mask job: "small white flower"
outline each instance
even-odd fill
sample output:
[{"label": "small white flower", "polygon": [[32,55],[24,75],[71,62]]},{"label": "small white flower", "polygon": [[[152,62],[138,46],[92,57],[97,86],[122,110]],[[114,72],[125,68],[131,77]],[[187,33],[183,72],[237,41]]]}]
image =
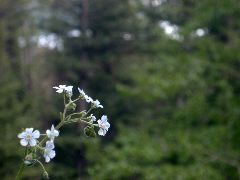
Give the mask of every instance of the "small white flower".
[{"label": "small white flower", "polygon": [[87,96],[85,98],[86,102],[91,103],[93,102],[93,99],[91,97]]},{"label": "small white flower", "polygon": [[78,90],[81,96],[85,97],[87,95],[85,93],[82,89],[78,88]]},{"label": "small white flower", "polygon": [[49,162],[51,158],[52,160],[54,158],[56,154],[54,150],[53,151],[54,147],[55,147],[53,142],[52,141],[48,141],[47,140],[46,145],[44,149],[44,155],[43,155],[45,159],[45,162]]},{"label": "small white flower", "polygon": [[96,121],[96,117],[92,114],[90,116],[92,122]]},{"label": "small white flower", "polygon": [[23,132],[19,134],[18,133],[18,138],[22,139],[20,140],[20,144],[23,146],[27,146],[28,144],[33,147],[34,146],[36,146],[37,142],[36,138],[37,140],[40,136],[40,132],[37,130],[33,131],[33,128],[25,128],[27,129]]},{"label": "small white flower", "polygon": [[103,107],[98,100],[94,100],[96,101],[92,101],[94,107],[99,108],[103,108]]},{"label": "small white flower", "polygon": [[110,123],[109,125],[107,116],[104,115],[100,118],[102,119],[97,121],[100,129],[99,128],[98,134],[102,136],[106,136],[105,135],[110,127]]},{"label": "small white flower", "polygon": [[65,90],[70,97],[72,96],[72,92],[73,86],[67,86],[65,89]]},{"label": "small white flower", "polygon": [[49,130],[46,130],[46,133],[49,139],[53,141],[55,137],[57,137],[59,135],[59,131],[54,128],[54,125],[52,125],[51,128],[51,130],[47,129]]},{"label": "small white flower", "polygon": [[80,94],[83,98],[84,100],[85,98],[86,102],[91,103],[93,102],[93,99],[86,94],[82,89],[78,88],[78,90]]},{"label": "small white flower", "polygon": [[57,86],[53,87],[53,88],[58,90],[55,92],[59,93],[63,93],[66,87],[66,85],[59,85],[59,87],[55,87]]},{"label": "small white flower", "polygon": [[55,87],[57,86],[53,87],[53,88],[58,90],[56,92],[61,94],[61,93],[65,92],[70,96],[72,96],[72,90],[73,86],[59,85],[59,87]]}]

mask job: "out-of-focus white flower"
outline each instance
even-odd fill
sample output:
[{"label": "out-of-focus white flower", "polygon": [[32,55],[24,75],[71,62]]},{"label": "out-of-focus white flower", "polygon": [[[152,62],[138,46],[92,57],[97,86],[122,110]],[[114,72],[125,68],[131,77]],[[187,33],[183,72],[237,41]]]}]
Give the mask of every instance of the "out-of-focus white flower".
[{"label": "out-of-focus white flower", "polygon": [[91,97],[87,96],[86,96],[85,100],[87,101],[85,102],[92,103],[93,101],[93,99]]},{"label": "out-of-focus white flower", "polygon": [[110,124],[108,123],[108,119],[106,115],[103,115],[100,120],[97,121],[100,129],[99,128],[98,134],[102,136],[106,136],[105,135],[110,127]]},{"label": "out-of-focus white flower", "polygon": [[103,107],[98,100],[94,100],[96,101],[92,101],[93,107],[99,108],[103,108]]},{"label": "out-of-focus white flower", "polygon": [[59,93],[63,93],[66,87],[66,85],[59,85],[59,87],[55,87],[57,86],[53,87],[53,88],[58,90],[55,92]]},{"label": "out-of-focus white flower", "polygon": [[56,154],[54,149],[53,151],[54,147],[55,147],[53,142],[52,141],[48,141],[47,140],[46,145],[44,149],[44,155],[43,155],[45,159],[45,162],[50,162],[50,159],[53,159],[55,156]]},{"label": "out-of-focus white flower", "polygon": [[61,94],[61,93],[65,92],[70,96],[72,96],[72,90],[73,86],[59,85],[59,87],[55,87],[57,86],[53,87],[53,88],[58,90],[56,92]]},{"label": "out-of-focus white flower", "polygon": [[57,137],[59,135],[59,131],[54,128],[54,125],[52,125],[51,128],[51,130],[47,129],[49,130],[46,130],[46,133],[49,139],[53,141],[55,137]]},{"label": "out-of-focus white flower", "polygon": [[85,97],[87,95],[85,93],[82,89],[78,88],[78,90],[81,96]]},{"label": "out-of-focus white flower", "polygon": [[82,98],[86,100],[86,102],[91,103],[89,102],[93,102],[93,99],[86,94],[82,89],[78,88],[78,90]]},{"label": "out-of-focus white flower", "polygon": [[33,131],[33,128],[25,128],[27,129],[23,132],[19,134],[18,133],[18,138],[22,139],[20,140],[20,144],[23,146],[27,146],[28,144],[33,147],[34,146],[36,146],[37,142],[36,138],[37,140],[40,136],[40,132],[37,130]]},{"label": "out-of-focus white flower", "polygon": [[70,97],[72,96],[72,92],[73,86],[68,86],[64,88],[66,89],[65,90]]},{"label": "out-of-focus white flower", "polygon": [[90,118],[92,122],[96,121],[96,117],[92,114],[91,113]]}]

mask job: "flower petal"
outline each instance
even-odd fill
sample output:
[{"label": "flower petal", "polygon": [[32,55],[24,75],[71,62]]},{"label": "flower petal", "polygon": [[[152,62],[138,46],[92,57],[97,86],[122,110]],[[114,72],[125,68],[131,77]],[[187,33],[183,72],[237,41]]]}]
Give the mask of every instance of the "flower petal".
[{"label": "flower petal", "polygon": [[100,130],[99,128],[98,134],[102,136],[105,136],[106,132],[106,130],[105,130],[101,128]]},{"label": "flower petal", "polygon": [[51,131],[50,130],[46,130],[46,133],[49,138],[50,138]]},{"label": "flower petal", "polygon": [[101,122],[103,121],[99,120],[97,121],[99,125],[103,123]]},{"label": "flower petal", "polygon": [[29,142],[24,139],[21,139],[20,144],[23,146],[27,146],[28,143]]},{"label": "flower petal", "polygon": [[59,131],[58,130],[54,130],[53,133],[53,134],[56,138],[59,134]]},{"label": "flower petal", "polygon": [[101,121],[104,122],[108,121],[108,119],[106,115],[104,115],[101,117]]},{"label": "flower petal", "polygon": [[63,89],[66,88],[66,85],[59,85],[59,88]]},{"label": "flower petal", "polygon": [[51,127],[51,131],[53,131],[55,129],[53,124]]},{"label": "flower petal", "polygon": [[34,128],[26,128],[26,132],[28,133],[32,133],[33,129]]},{"label": "flower petal", "polygon": [[36,146],[37,143],[35,139],[33,139],[29,141],[30,146],[33,146],[31,147]]},{"label": "flower petal", "polygon": [[49,156],[51,159],[55,157],[56,154],[54,150],[50,150],[49,152]]},{"label": "flower petal", "polygon": [[32,137],[36,139],[40,137],[40,132],[37,130],[35,130],[32,135],[34,136]]},{"label": "flower petal", "polygon": [[59,89],[55,92],[60,93],[64,92],[63,91],[63,89]]},{"label": "flower petal", "polygon": [[27,137],[26,136],[26,134],[27,133],[23,132],[19,134],[18,135],[17,137],[22,139],[23,138]]},{"label": "flower petal", "polygon": [[105,125],[107,129],[110,128],[110,125],[107,121]]},{"label": "flower petal", "polygon": [[49,156],[45,156],[45,162],[48,162],[46,163],[50,162],[50,157]]},{"label": "flower petal", "polygon": [[46,148],[49,149],[54,149],[54,147],[55,147],[53,142],[51,141],[47,141],[46,144]]}]

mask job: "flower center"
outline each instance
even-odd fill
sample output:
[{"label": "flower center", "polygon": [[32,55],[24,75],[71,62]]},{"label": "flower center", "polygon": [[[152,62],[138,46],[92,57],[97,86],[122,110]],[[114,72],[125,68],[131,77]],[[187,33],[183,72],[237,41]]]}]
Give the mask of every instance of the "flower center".
[{"label": "flower center", "polygon": [[47,154],[48,155],[50,151],[48,150],[50,149],[45,149],[45,154]]},{"label": "flower center", "polygon": [[101,128],[106,129],[106,125],[105,124],[101,124],[100,126]]},{"label": "flower center", "polygon": [[26,137],[27,140],[31,140],[32,138],[32,137],[29,133]]}]

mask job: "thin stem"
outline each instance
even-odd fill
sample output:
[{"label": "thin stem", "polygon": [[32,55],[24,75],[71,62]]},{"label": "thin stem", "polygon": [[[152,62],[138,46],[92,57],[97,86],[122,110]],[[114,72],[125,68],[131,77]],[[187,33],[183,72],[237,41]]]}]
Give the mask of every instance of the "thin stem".
[{"label": "thin stem", "polygon": [[77,115],[81,115],[83,111],[82,112],[69,114],[66,118],[67,119],[72,116]]},{"label": "thin stem", "polygon": [[66,105],[66,98],[64,93],[64,105]]},{"label": "thin stem", "polygon": [[72,101],[73,103],[79,100],[80,99],[80,95],[78,98]]},{"label": "thin stem", "polygon": [[37,163],[38,162],[39,163],[43,170],[43,172],[47,172],[44,166],[41,162],[42,161],[40,161],[37,159],[35,159]]},{"label": "thin stem", "polygon": [[98,127],[98,124],[93,124],[89,122],[85,121],[81,119],[80,120],[80,121],[85,123],[91,125]]},{"label": "thin stem", "polygon": [[[70,101],[69,103],[65,105],[63,113],[63,118],[61,122],[60,120],[60,122],[56,127],[55,129],[59,129],[63,126],[66,121],[65,122],[66,116],[66,114],[68,106],[72,103]],[[46,135],[38,145],[41,147],[42,145],[48,138]]]},{"label": "thin stem", "polygon": [[82,119],[84,118],[74,118],[76,119],[72,119],[68,122],[68,120],[66,123],[71,123],[75,122],[80,121],[84,123],[98,127],[98,125],[96,124],[90,123],[92,122],[88,122],[84,120]]},{"label": "thin stem", "polygon": [[[25,165],[23,160],[22,162],[19,169],[15,179],[18,180],[20,180],[22,176],[22,175]],[[24,155],[26,158],[26,156],[28,152],[28,147],[27,148],[26,146]]]},{"label": "thin stem", "polygon": [[20,180],[21,179],[24,168],[25,167],[24,162],[22,162],[19,169],[15,179],[18,180]]},{"label": "thin stem", "polygon": [[89,113],[90,113],[93,108],[91,106],[87,112],[86,112],[85,116]]}]

